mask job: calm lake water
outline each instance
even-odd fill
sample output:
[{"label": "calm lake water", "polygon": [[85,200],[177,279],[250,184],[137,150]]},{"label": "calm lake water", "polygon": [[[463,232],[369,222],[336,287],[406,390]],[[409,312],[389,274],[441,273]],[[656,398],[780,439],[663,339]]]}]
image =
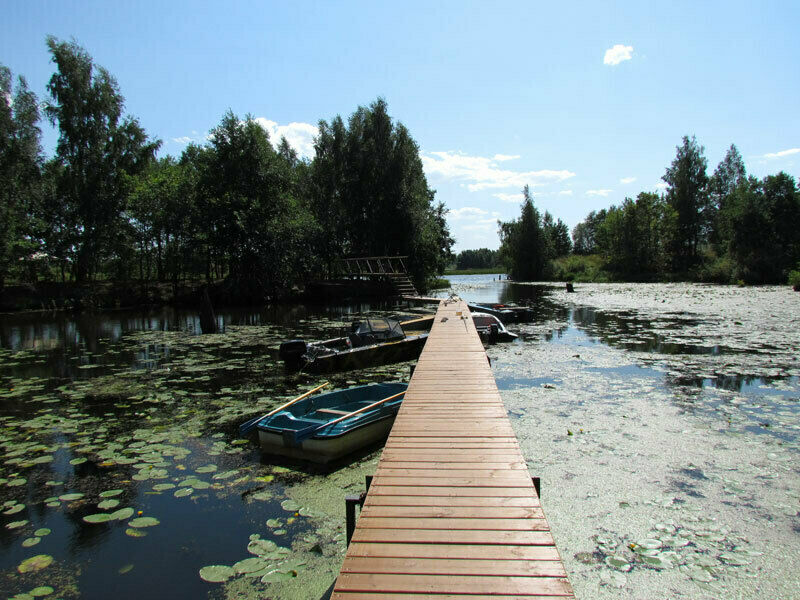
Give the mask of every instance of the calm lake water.
[{"label": "calm lake water", "polygon": [[[112,585],[118,600],[148,597],[193,598],[318,598],[334,579],[344,551],[343,496],[363,489],[363,475],[373,472],[379,449],[370,449],[329,471],[262,458],[253,439],[239,439],[237,425],[324,381],[316,376],[285,373],[276,353],[280,341],[291,338],[322,339],[336,334],[358,316],[412,316],[426,310],[405,305],[364,303],[326,307],[294,306],[217,311],[220,334],[199,335],[199,317],[195,312],[166,309],[83,314],[43,313],[0,316],[0,446],[4,455],[0,475],[0,592],[7,597],[107,598]],[[744,434],[770,437],[797,450],[797,365],[765,316],[764,331],[744,338],[707,314],[673,298],[677,288],[657,288],[676,307],[670,313],[652,296],[652,288],[638,300],[634,291],[597,287],[589,294],[566,295],[558,286],[512,284],[493,275],[451,277],[452,290],[468,301],[530,304],[535,309],[535,323],[518,326],[519,341],[489,350],[503,396],[560,386],[559,375],[531,369],[530,359],[544,348],[573,355],[595,352],[621,353],[625,361],[588,363],[580,372],[641,382],[670,393],[666,403],[695,415],[718,412],[732,393],[743,399],[732,422]],[[411,362],[330,376],[335,387],[375,381],[407,380]],[[512,421],[525,422],[526,407],[510,410]]]}]

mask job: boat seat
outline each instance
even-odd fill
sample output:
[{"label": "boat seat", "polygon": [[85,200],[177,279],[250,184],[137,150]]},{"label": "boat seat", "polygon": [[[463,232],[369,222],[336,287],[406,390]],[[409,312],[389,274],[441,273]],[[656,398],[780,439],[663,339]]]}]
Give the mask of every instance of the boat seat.
[{"label": "boat seat", "polygon": [[341,415],[345,415],[350,414],[351,411],[343,411],[335,409],[329,409],[321,408],[323,409],[318,409],[314,412]]}]

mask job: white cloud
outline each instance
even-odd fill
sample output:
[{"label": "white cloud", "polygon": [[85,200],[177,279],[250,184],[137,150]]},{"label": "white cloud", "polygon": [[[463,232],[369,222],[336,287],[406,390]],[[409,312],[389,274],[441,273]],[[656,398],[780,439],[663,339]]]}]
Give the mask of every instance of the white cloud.
[{"label": "white cloud", "polygon": [[472,156],[456,152],[446,151],[423,153],[421,157],[425,171],[428,176],[436,175],[446,179],[466,181],[469,191],[478,191],[489,188],[500,188],[515,187],[520,189],[527,184],[534,187],[547,183],[561,181],[575,176],[575,173],[564,170],[516,171],[501,169],[498,164],[497,154],[492,158]]},{"label": "white cloud", "polygon": [[614,190],[606,189],[599,189],[595,190],[588,190],[586,193],[587,196],[599,196],[606,197]]},{"label": "white cloud", "polygon": [[605,65],[615,66],[624,61],[632,59],[633,47],[620,44],[617,44],[606,50],[603,61]]},{"label": "white cloud", "polygon": [[628,184],[632,183],[636,181],[636,177],[624,177],[626,178],[622,178],[619,180],[621,184]]},{"label": "white cloud", "polygon": [[655,186],[656,189],[663,190],[667,188],[668,186],[668,184],[664,182],[659,182],[661,183],[657,183]]},{"label": "white cloud", "polygon": [[523,194],[519,193],[497,193],[492,195],[504,202],[515,203],[521,203],[524,198]]},{"label": "white cloud", "polygon": [[569,196],[573,195],[573,191],[571,190],[563,190],[558,192],[558,195],[563,196]]},{"label": "white cloud", "polygon": [[465,207],[458,209],[453,209],[448,212],[448,217],[455,220],[468,219],[473,219],[490,214],[486,210],[476,207]]},{"label": "white cloud", "polygon": [[176,138],[172,138],[172,142],[173,141],[180,144],[188,144],[193,141],[193,138],[186,136]]},{"label": "white cloud", "polygon": [[264,129],[268,132],[273,146],[277,147],[282,137],[286,138],[289,144],[298,154],[302,158],[313,158],[315,153],[314,146],[314,137],[318,135],[318,130],[317,126],[301,122],[292,122],[287,125],[279,125],[278,123],[260,116],[254,120]]},{"label": "white cloud", "polygon": [[502,161],[514,160],[520,158],[520,155],[511,155],[495,154],[493,158],[494,160],[499,162]]},{"label": "white cloud", "polygon": [[764,155],[764,158],[769,159],[781,158],[792,155],[800,153],[800,148],[793,148],[773,153],[768,153]]}]

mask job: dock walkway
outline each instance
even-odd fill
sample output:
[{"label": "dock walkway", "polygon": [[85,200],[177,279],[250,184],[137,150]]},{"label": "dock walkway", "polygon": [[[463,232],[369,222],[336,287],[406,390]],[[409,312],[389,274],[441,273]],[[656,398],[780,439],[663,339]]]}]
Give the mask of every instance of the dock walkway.
[{"label": "dock walkway", "polygon": [[573,594],[525,462],[507,416],[483,348],[466,304],[461,301],[441,302],[428,339],[383,452],[332,595],[332,600],[431,600],[535,598],[539,600],[572,598]]}]

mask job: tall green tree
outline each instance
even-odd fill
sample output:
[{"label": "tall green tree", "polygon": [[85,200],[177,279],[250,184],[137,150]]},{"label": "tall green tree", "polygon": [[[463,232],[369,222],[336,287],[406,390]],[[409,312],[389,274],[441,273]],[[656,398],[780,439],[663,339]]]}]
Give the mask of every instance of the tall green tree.
[{"label": "tall green tree", "polygon": [[310,167],[311,191],[315,213],[325,232],[322,243],[325,255],[331,259],[347,256],[409,255],[409,270],[418,285],[424,285],[425,280],[444,269],[451,256],[450,249],[453,243],[446,222],[446,209],[443,204],[434,202],[435,193],[428,186],[419,154],[419,147],[403,124],[393,122],[384,99],[378,99],[368,107],[360,107],[351,115],[346,124],[338,115],[329,123],[321,120],[315,146],[316,153]]},{"label": "tall green tree", "polygon": [[599,211],[591,211],[583,221],[575,226],[572,231],[573,251],[575,254],[584,255],[592,254],[597,252],[597,236],[599,228],[607,216],[607,210],[603,209]]},{"label": "tall green tree", "polygon": [[528,186],[523,187],[523,201],[520,218],[507,222],[499,222],[500,252],[512,278],[525,281],[542,280],[547,274],[547,267],[551,258],[550,249],[542,224],[542,218],[535,206]]},{"label": "tall green tree", "polygon": [[744,162],[736,146],[732,143],[724,158],[718,165],[709,181],[709,196],[712,219],[711,242],[719,254],[726,251],[726,245],[730,239],[731,233],[728,218],[729,213],[728,206],[737,187],[746,181],[747,175]]},{"label": "tall green tree", "polygon": [[669,243],[669,249],[673,267],[677,272],[685,273],[698,264],[700,244],[706,240],[711,217],[709,206],[707,167],[707,161],[704,155],[704,148],[697,143],[695,137],[684,136],[681,145],[677,147],[676,157],[662,178],[667,183],[666,200],[675,213],[676,219],[673,230],[673,236]]},{"label": "tall green tree", "polygon": [[153,159],[161,142],[150,140],[135,118],[128,116],[123,118],[124,99],[114,78],[107,70],[94,64],[90,55],[75,42],[62,42],[51,36],[47,38],[47,45],[57,69],[48,83],[49,101],[45,108],[46,115],[59,132],[56,156],[60,169],[52,169],[58,176],[51,204],[63,206],[63,222],[59,224],[65,237],[63,246],[73,263],[74,275],[79,282],[94,279],[105,260],[111,257],[123,226],[121,215],[125,202],[127,176],[141,173]]},{"label": "tall green tree", "polygon": [[38,103],[35,94],[28,89],[25,79],[20,75],[15,90],[12,81],[12,74],[8,68],[0,63],[0,291],[13,266],[39,248],[32,217],[35,211],[42,165]]}]

